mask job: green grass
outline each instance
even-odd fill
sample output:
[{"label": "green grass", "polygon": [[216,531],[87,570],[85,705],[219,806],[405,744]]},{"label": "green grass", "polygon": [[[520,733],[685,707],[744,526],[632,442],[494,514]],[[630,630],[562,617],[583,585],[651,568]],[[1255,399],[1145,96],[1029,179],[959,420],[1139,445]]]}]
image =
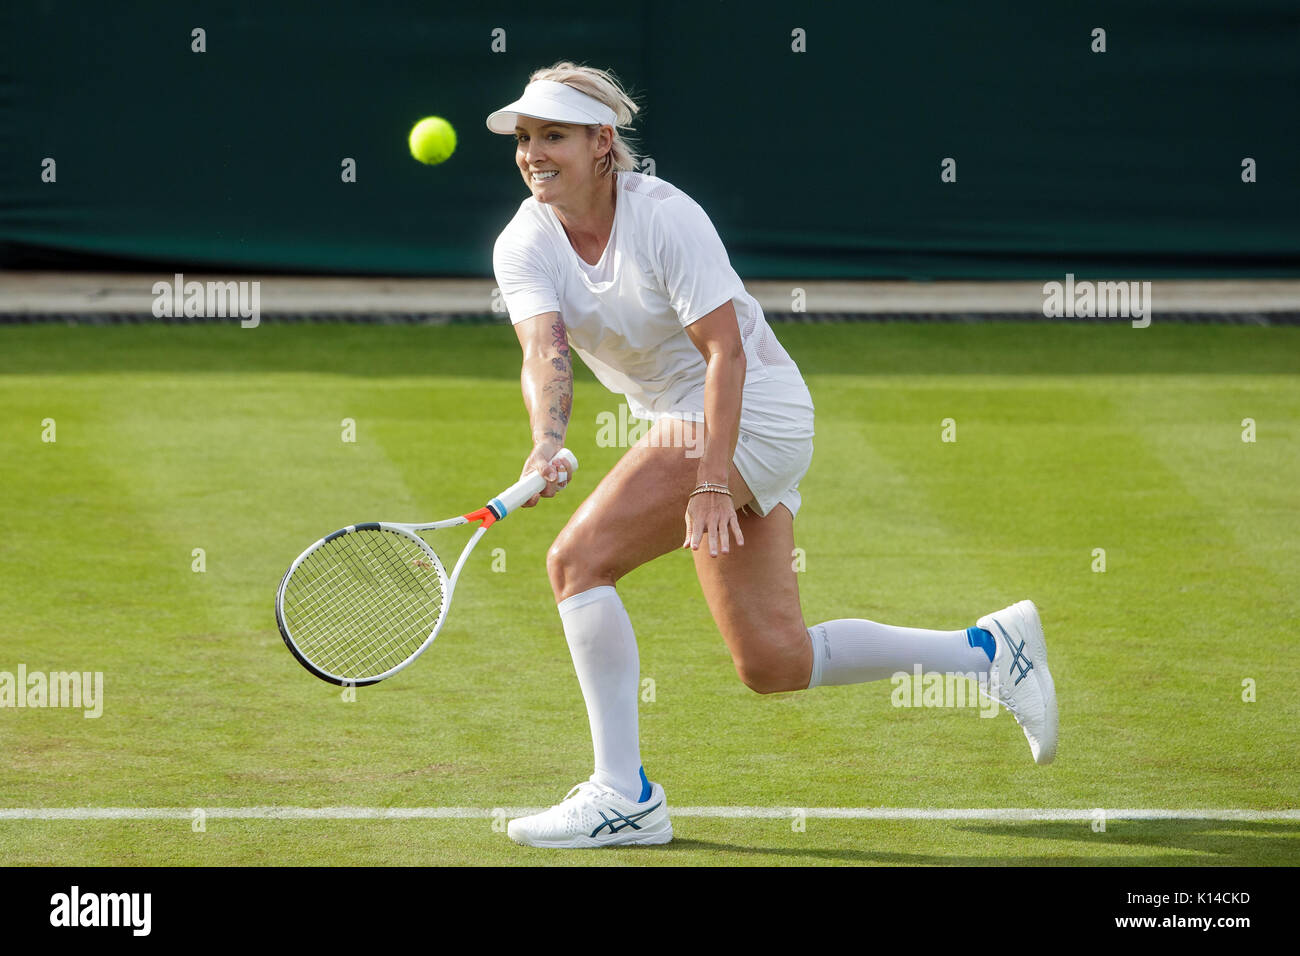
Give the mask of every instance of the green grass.
[{"label": "green grass", "polygon": [[[1023,596],[1041,607],[1061,701],[1060,757],[1039,769],[1012,718],[979,719],[974,711],[893,709],[888,682],[761,698],[739,684],[684,553],[664,557],[620,584],[657,698],[641,705],[644,764],[675,805],[1296,809],[1300,591],[1300,330],[1198,326],[849,324],[776,328],[806,374],[818,410],[816,449],[795,534],[807,557],[801,587],[808,623],[845,616],[953,629]],[[590,772],[590,733],[544,570],[545,547],[622,450],[596,446],[596,415],[618,401],[580,371],[569,442],[583,465],[568,493],[494,531],[466,568],[447,627],[415,667],[347,702],[292,661],[274,626],[273,591],[288,561],[323,531],[362,519],[420,520],[473,508],[517,477],[529,440],[518,384],[518,346],[509,329],[267,325],[258,329],[150,326],[0,328],[0,671],[104,671],[106,702],[98,721],[71,710],[0,709],[0,807],[543,806]],[[515,847],[486,820],[330,822],[212,821],[198,834],[184,821],[0,822],[0,858],[10,864],[463,863],[737,864],[904,863],[1293,864],[1300,859],[1300,823],[1114,822],[1097,834],[1086,824],[810,820],[802,833],[783,820],[680,819],[666,849],[551,856]],[[956,419],[957,442],[940,442],[942,419]],[[356,420],[357,442],[340,441],[342,419]],[[40,441],[45,418],[56,420],[57,443]],[[1245,417],[1256,420],[1257,442],[1240,440]],[[1093,548],[1106,549],[1106,573],[1093,573]],[[191,571],[194,548],[205,549],[206,573]],[[1242,702],[1242,680],[1255,681],[1257,701]],[[505,573],[493,573],[493,548],[504,548]]]}]

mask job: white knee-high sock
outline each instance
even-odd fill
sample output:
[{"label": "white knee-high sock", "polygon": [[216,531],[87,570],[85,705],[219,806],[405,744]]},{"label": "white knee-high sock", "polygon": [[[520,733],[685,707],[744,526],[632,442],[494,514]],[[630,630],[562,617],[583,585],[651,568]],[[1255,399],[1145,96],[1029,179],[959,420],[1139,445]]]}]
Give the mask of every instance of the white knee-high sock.
[{"label": "white knee-high sock", "polygon": [[630,620],[615,587],[599,586],[566,598],[557,605],[588,712],[595,758],[595,770],[592,779],[621,793],[630,800],[641,800],[643,788],[638,731],[639,659],[635,636]]},{"label": "white knee-high sock", "polygon": [[808,629],[813,651],[813,666],[809,687],[862,683],[887,678],[898,672],[912,673],[915,666],[920,665],[923,673],[983,673],[989,670],[991,657],[983,639],[988,633],[975,628],[952,631],[940,631],[885,625],[861,619],[839,619],[815,625]]}]

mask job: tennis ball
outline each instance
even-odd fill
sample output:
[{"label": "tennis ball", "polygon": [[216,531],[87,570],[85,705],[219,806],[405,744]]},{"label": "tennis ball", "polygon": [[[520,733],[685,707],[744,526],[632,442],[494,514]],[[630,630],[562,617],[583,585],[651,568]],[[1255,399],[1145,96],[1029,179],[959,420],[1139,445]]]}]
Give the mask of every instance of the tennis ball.
[{"label": "tennis ball", "polygon": [[452,126],[443,118],[436,116],[429,116],[417,122],[409,134],[409,145],[412,156],[419,161],[426,164],[438,164],[449,158],[455,150],[456,142],[456,134]]}]

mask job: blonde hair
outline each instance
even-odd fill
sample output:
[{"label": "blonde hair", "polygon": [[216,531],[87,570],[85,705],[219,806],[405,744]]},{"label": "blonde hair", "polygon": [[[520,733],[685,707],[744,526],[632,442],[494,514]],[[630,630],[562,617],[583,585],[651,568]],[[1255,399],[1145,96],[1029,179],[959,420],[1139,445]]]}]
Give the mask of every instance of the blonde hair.
[{"label": "blonde hair", "polygon": [[[596,168],[598,175],[608,177],[619,171],[635,171],[639,166],[634,144],[622,137],[618,127],[630,127],[634,115],[640,108],[625,91],[612,72],[561,60],[550,67],[537,70],[530,76],[529,81],[548,80],[563,83],[592,97],[610,108],[615,114],[612,146],[599,161]],[[588,135],[594,135],[599,129],[599,125],[587,125]]]}]

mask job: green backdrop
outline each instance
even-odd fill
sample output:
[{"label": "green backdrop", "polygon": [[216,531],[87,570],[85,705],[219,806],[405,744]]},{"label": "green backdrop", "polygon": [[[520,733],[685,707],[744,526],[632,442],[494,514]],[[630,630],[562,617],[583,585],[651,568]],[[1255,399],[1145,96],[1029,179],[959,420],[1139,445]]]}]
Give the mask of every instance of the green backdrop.
[{"label": "green backdrop", "polygon": [[[1059,277],[1067,271],[1124,277],[1300,275],[1300,5],[1293,0],[955,3],[742,3],[723,0],[464,4],[418,0],[372,3],[69,3],[47,0],[4,5],[0,86],[0,263],[10,267],[80,265],[372,274],[489,276],[492,241],[528,193],[513,163],[512,141],[485,130],[485,114],[519,95],[530,71],[566,57],[617,71],[644,107],[635,138],[659,175],[693,195],[711,215],[743,277]],[[421,167],[407,155],[405,132],[427,113],[447,116],[461,135],[456,155],[440,167]],[[357,160],[357,183],[339,179],[344,157]],[[205,29],[207,52],[190,52],[193,28]],[[956,160],[957,182],[940,181],[945,157]],[[1246,156],[1257,162],[1257,182],[1241,181]],[[56,160],[57,182],[40,180],[46,157]],[[1106,30],[1106,53],[1091,52],[1096,27]],[[791,51],[794,29],[806,31],[806,52]],[[505,52],[491,49],[497,29],[504,30]]]}]

